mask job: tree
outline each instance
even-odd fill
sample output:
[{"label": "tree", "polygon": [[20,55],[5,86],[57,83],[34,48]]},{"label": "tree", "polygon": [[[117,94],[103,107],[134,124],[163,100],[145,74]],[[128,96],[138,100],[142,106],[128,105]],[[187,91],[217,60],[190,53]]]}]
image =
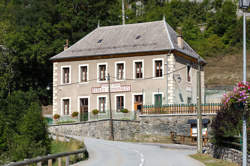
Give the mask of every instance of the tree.
[{"label": "tree", "polygon": [[[41,109],[38,98],[33,91],[25,92],[19,91],[15,91],[5,99],[0,99],[0,105],[1,103],[0,112],[0,154],[4,154],[3,156],[8,158],[9,161],[15,161],[20,160],[25,158],[34,157],[38,155],[45,155],[49,152],[50,148],[50,140],[48,137],[47,127],[46,122],[42,119]],[[3,160],[1,155],[0,157],[0,161]]]}]

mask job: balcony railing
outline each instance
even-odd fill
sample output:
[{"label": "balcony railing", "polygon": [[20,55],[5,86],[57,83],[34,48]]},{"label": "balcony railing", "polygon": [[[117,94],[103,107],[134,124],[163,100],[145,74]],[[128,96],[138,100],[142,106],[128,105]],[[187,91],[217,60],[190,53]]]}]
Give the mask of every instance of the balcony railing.
[{"label": "balcony railing", "polygon": [[[159,106],[151,105],[144,105],[143,107],[143,111],[142,109],[141,114],[196,114],[197,112],[197,105],[195,104],[170,104],[166,105]],[[222,104],[220,103],[211,103],[207,104],[202,104],[201,107],[202,114],[215,114],[222,108]]]}]

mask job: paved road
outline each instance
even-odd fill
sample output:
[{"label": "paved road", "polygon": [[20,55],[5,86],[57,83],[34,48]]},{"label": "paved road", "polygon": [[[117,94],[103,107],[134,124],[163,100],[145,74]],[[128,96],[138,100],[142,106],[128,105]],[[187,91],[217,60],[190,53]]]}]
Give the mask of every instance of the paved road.
[{"label": "paved road", "polygon": [[[84,141],[89,153],[89,159],[86,161],[84,161],[74,164],[74,166],[204,166],[203,164],[193,159],[188,156],[189,154],[193,154],[197,151],[195,149],[189,146],[181,145],[175,145],[153,144],[149,144],[129,143],[114,141],[115,142],[103,140],[90,138],[85,138]],[[74,137],[78,139],[82,139],[84,138],[79,137]]]}]

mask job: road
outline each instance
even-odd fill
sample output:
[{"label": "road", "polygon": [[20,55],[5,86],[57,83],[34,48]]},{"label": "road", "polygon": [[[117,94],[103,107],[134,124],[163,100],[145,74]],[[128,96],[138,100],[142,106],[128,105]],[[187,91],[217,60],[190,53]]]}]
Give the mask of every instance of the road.
[{"label": "road", "polygon": [[[88,138],[84,138],[84,141],[89,153],[89,159],[86,161],[84,161],[74,164],[74,166],[205,166],[198,161],[191,158],[188,155],[196,153],[196,151],[193,147],[182,145],[153,144],[128,143],[115,141],[115,142],[98,139]],[[83,137],[74,137],[82,141]]]}]

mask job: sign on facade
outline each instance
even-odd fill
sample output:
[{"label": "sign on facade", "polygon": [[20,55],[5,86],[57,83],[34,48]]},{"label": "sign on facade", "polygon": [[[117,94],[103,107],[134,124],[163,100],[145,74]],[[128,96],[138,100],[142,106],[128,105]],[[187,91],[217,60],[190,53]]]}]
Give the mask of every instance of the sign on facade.
[{"label": "sign on facade", "polygon": [[[129,85],[120,85],[120,83],[112,83],[114,84],[110,84],[110,91],[113,92],[127,92],[131,91],[131,86]],[[107,84],[102,84],[101,87],[93,87],[91,90],[91,91],[93,94],[102,93],[108,93],[109,89],[109,85]]]}]

